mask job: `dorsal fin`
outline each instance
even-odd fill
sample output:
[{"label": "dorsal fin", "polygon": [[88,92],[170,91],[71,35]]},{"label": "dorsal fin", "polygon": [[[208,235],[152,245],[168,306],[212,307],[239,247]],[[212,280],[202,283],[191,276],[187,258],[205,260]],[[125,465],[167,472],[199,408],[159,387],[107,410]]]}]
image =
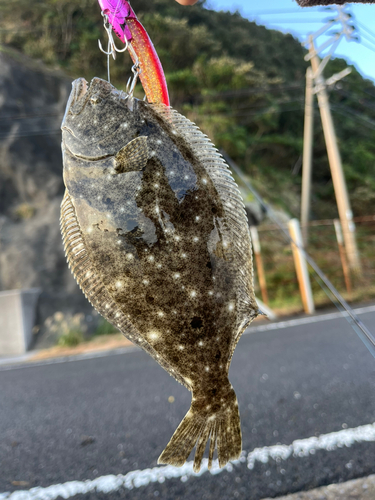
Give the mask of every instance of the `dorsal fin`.
[{"label": "dorsal fin", "polygon": [[221,198],[226,216],[228,235],[232,244],[228,246],[228,256],[236,266],[238,289],[237,293],[238,321],[238,334],[233,341],[231,348],[232,353],[244,328],[257,316],[259,307],[256,302],[254,293],[252,255],[250,233],[247,221],[247,217],[241,195],[237,185],[232,177],[228,166],[221,155],[206,135],[192,122],[171,108],[159,104],[150,106],[171,125],[173,129],[191,145],[193,153],[205,169],[213,182]]},{"label": "dorsal fin", "polygon": [[115,156],[115,169],[117,173],[123,173],[133,171],[138,171],[142,170],[145,166],[147,162],[148,158],[148,153],[147,136],[139,136],[131,141],[122,148]]}]

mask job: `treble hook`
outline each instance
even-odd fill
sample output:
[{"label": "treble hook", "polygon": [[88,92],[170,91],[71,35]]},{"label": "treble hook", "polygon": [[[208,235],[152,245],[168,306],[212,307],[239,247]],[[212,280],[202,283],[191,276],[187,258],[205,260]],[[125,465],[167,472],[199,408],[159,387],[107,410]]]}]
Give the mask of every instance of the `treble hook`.
[{"label": "treble hook", "polygon": [[106,30],[108,37],[108,51],[105,51],[103,48],[100,40],[98,40],[99,49],[106,55],[108,56],[112,55],[112,56],[115,61],[116,57],[116,52],[119,53],[125,52],[128,48],[128,42],[126,39],[126,43],[124,48],[123,49],[119,49],[115,44],[112,32],[112,27],[110,23],[109,22],[108,17],[102,10],[101,14],[103,18],[103,25],[105,30]]},{"label": "treble hook", "polygon": [[129,42],[129,50],[132,54],[134,57],[135,62],[133,66],[132,67],[133,77],[134,78],[130,77],[127,83],[126,90],[127,94],[131,96],[133,95],[137,80],[142,71],[139,60],[131,44]]}]

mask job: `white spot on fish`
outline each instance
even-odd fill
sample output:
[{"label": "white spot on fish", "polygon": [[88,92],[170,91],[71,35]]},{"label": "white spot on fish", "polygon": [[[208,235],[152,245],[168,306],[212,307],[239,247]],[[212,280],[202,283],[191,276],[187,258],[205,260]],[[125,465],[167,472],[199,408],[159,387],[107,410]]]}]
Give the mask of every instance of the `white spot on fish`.
[{"label": "white spot on fish", "polygon": [[156,155],[156,152],[155,151],[151,151],[150,156],[152,157]]},{"label": "white spot on fish", "polygon": [[160,336],[158,332],[154,331],[152,331],[151,333],[150,331],[149,338],[152,340],[157,340],[159,337]]},{"label": "white spot on fish", "polygon": [[207,293],[211,296],[212,296],[214,292],[211,290]]},{"label": "white spot on fish", "polygon": [[160,268],[162,267],[162,264],[158,264],[157,267]]},{"label": "white spot on fish", "polygon": [[149,283],[150,282],[146,279],[144,279],[143,282],[143,284],[148,285]]},{"label": "white spot on fish", "polygon": [[195,298],[197,294],[196,291],[191,291],[190,296],[194,298],[194,296]]},{"label": "white spot on fish", "polygon": [[206,366],[205,369],[206,372],[210,371],[209,370],[209,366]]},{"label": "white spot on fish", "polygon": [[203,341],[199,341],[198,345],[201,346],[203,346]]},{"label": "white spot on fish", "polygon": [[162,145],[162,141],[160,139],[155,142],[160,145],[161,143]]},{"label": "white spot on fish", "polygon": [[180,241],[180,236],[175,236],[175,240],[178,241]]},{"label": "white spot on fish", "polygon": [[128,128],[128,123],[123,123],[122,126],[124,128]]},{"label": "white spot on fish", "polygon": [[93,229],[91,226],[87,228],[87,232],[90,233],[94,230]]},{"label": "white spot on fish", "polygon": [[190,179],[188,178],[190,177],[186,175],[184,178],[186,180]]},{"label": "white spot on fish", "polygon": [[197,222],[200,220],[200,216],[196,216],[195,219]]},{"label": "white spot on fish", "polygon": [[207,184],[207,179],[205,178],[203,178],[202,181],[204,184]]},{"label": "white spot on fish", "polygon": [[121,281],[117,281],[116,284],[116,286],[117,288],[121,288],[122,286],[122,282]]},{"label": "white spot on fish", "polygon": [[159,188],[159,184],[155,183],[157,184],[154,184],[155,189],[156,188]]},{"label": "white spot on fish", "polygon": [[195,242],[199,241],[199,238],[198,237],[194,237],[193,240]]},{"label": "white spot on fish", "polygon": [[121,244],[122,243],[120,239],[119,241],[118,239],[117,244]]},{"label": "white spot on fish", "polygon": [[165,314],[161,311],[157,311],[159,312],[157,313],[159,317],[163,317],[164,315]]},{"label": "white spot on fish", "polygon": [[182,253],[182,257],[185,258],[187,257],[186,253]]},{"label": "white spot on fish", "polygon": [[229,311],[233,311],[234,309],[234,304],[233,303],[229,303],[228,308]]},{"label": "white spot on fish", "polygon": [[134,258],[133,254],[129,253],[127,255],[126,253],[126,257],[128,260],[132,260]]},{"label": "white spot on fish", "polygon": [[180,273],[176,273],[172,276],[176,279],[180,278]]},{"label": "white spot on fish", "polygon": [[122,206],[120,209],[120,213],[121,211],[123,213],[125,210],[124,206],[123,208]]},{"label": "white spot on fish", "polygon": [[179,345],[179,350],[184,350],[184,346],[183,345]]},{"label": "white spot on fish", "polygon": [[154,256],[152,255],[151,255],[148,257],[148,261],[151,262],[155,261],[154,260]]}]

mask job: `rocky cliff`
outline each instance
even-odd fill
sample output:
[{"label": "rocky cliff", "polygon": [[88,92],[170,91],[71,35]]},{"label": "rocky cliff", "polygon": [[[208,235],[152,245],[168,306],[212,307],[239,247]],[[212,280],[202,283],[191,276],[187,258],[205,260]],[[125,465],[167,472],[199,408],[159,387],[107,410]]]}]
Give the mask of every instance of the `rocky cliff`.
[{"label": "rocky cliff", "polygon": [[39,322],[43,323],[47,316],[58,310],[74,312],[83,311],[90,312],[91,308],[77,286],[66,264],[59,229],[59,207],[64,191],[62,179],[61,138],[60,125],[71,86],[71,80],[60,72],[50,70],[20,54],[0,47],[0,290],[20,288],[40,287],[43,291],[39,303]]}]

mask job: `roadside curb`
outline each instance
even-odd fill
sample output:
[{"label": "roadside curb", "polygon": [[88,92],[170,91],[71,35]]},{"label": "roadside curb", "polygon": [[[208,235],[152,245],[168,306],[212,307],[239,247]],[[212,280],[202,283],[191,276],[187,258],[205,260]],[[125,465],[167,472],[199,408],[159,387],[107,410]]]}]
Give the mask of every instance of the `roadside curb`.
[{"label": "roadside curb", "polygon": [[[375,474],[367,477],[348,481],[344,483],[333,484],[308,491],[291,494],[281,497],[276,497],[280,500],[375,500]],[[270,498],[266,498],[262,500],[273,500]]]}]

